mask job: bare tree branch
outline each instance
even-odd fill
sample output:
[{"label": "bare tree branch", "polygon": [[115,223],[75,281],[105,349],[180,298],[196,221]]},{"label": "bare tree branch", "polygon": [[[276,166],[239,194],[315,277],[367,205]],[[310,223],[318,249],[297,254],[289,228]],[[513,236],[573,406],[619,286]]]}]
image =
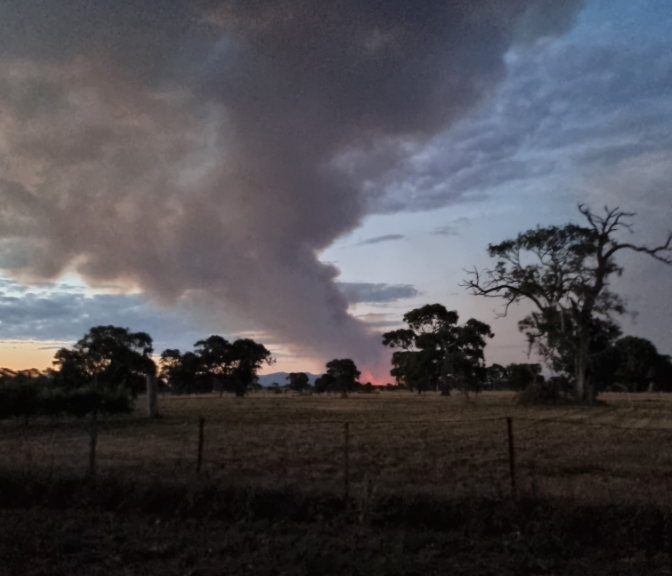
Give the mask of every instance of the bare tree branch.
[{"label": "bare tree branch", "polygon": [[[614,244],[610,250],[606,254],[608,258],[618,251],[625,249],[647,254],[659,261],[672,266],[672,233],[670,233],[665,243],[664,244],[654,248],[643,246],[634,245],[629,243],[622,243]],[[660,253],[669,253],[669,256],[661,256]]]},{"label": "bare tree branch", "polygon": [[[604,206],[604,213],[595,213],[582,203],[577,207],[588,223],[586,227],[568,224],[563,227],[536,228],[520,234],[514,239],[488,246],[490,255],[498,260],[494,268],[480,272],[476,269],[469,273],[472,277],[460,285],[475,295],[504,299],[504,317],[512,304],[524,299],[533,303],[539,312],[532,312],[519,325],[545,356],[555,355],[560,344],[575,355],[575,375],[577,400],[591,399],[589,388],[591,331],[598,320],[608,320],[611,314],[625,313],[625,301],[609,290],[609,277],[624,270],[616,263],[615,256],[621,249],[644,253],[665,264],[672,265],[672,232],[665,243],[654,247],[619,241],[614,237],[622,229],[634,232],[629,220],[636,214]],[[530,255],[536,260],[528,264]]]}]

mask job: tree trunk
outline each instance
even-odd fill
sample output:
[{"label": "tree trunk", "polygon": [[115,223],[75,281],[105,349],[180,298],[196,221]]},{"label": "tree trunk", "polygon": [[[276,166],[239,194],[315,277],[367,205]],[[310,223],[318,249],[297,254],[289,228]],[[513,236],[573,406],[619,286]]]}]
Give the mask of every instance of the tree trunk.
[{"label": "tree trunk", "polygon": [[587,377],[585,381],[586,402],[590,405],[595,404],[597,395],[597,393],[594,382],[592,377]]},{"label": "tree trunk", "polygon": [[580,335],[575,358],[575,400],[580,403],[582,403],[586,401],[587,384],[586,379],[587,374],[590,342],[586,336]]}]

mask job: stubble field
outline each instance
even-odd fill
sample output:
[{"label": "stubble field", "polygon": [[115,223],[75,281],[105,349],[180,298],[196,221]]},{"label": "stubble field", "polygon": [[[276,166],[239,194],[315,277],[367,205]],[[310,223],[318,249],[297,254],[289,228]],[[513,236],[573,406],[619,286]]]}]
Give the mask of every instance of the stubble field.
[{"label": "stubble field", "polygon": [[[205,419],[202,468],[198,478],[222,484],[276,488],[292,487],[313,493],[342,493],[348,488],[353,497],[367,498],[389,493],[424,494],[443,497],[504,497],[512,494],[507,419],[512,417],[515,455],[516,488],[519,495],[565,497],[589,503],[651,503],[668,506],[672,481],[672,400],[665,395],[602,395],[607,406],[591,407],[526,408],[517,406],[511,393],[484,393],[470,399],[457,395],[447,398],[436,394],[384,393],[367,395],[357,393],[349,398],[260,393],[241,399],[216,395],[181,397],[164,396],[160,400],[161,418],[152,422],[144,417],[142,397],[133,417],[110,420],[99,425],[96,455],[97,476],[148,480],[155,478],[190,481],[196,476],[200,416]],[[86,476],[89,456],[89,423],[37,420],[26,427],[15,421],[0,424],[0,469],[39,477]],[[346,462],[345,422],[348,426],[348,457]]]},{"label": "stubble field", "polygon": [[[160,574],[213,576],[223,574],[369,576],[571,574],[672,574],[672,515],[669,486],[672,482],[672,400],[663,395],[604,395],[605,407],[521,408],[509,393],[486,393],[472,399],[403,393],[353,395],[349,398],[259,394],[240,399],[225,396],[161,397],[161,418],[153,421],[144,417],[141,397],[135,415],[99,423],[95,478],[88,478],[89,423],[72,421],[1,422],[0,427],[0,573],[31,576]],[[507,419],[512,418],[517,494],[512,498]],[[196,472],[200,417],[205,419],[202,468]],[[349,426],[346,452],[345,423]]]}]

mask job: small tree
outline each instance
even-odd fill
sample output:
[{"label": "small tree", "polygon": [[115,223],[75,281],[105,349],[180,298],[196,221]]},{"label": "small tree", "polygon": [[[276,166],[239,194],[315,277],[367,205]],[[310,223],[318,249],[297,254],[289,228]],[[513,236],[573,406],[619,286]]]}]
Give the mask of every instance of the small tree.
[{"label": "small tree", "polygon": [[212,392],[213,388],[212,383],[212,379],[202,372],[201,363],[201,359],[195,352],[187,352],[183,354],[177,349],[167,349],[162,352],[160,363],[160,372],[161,376],[166,382],[172,393],[177,394],[195,394]]},{"label": "small tree", "polygon": [[262,345],[250,339],[239,339],[232,343],[220,336],[214,335],[206,339],[198,341],[195,345],[196,353],[200,359],[200,369],[204,375],[208,375],[216,381],[221,395],[224,391],[231,392],[242,398],[257,382],[257,372],[264,363],[271,365],[276,361],[271,357],[271,352]]},{"label": "small tree", "polygon": [[286,378],[290,390],[295,391],[300,393],[310,388],[310,384],[308,375],[302,372],[295,373],[291,372]]},{"label": "small tree", "polygon": [[15,372],[3,368],[0,372],[0,419],[11,417],[21,418],[27,426],[31,418],[45,412],[42,400],[49,378],[36,370],[26,370]]},{"label": "small tree", "polygon": [[332,377],[332,386],[341,393],[342,398],[346,398],[349,392],[355,390],[358,386],[358,379],[361,374],[354,362],[350,359],[334,359],[326,364],[327,374]]},{"label": "small tree", "polygon": [[506,388],[508,376],[506,368],[496,363],[486,368],[486,372],[484,388],[491,390],[502,390]]},{"label": "small tree", "polygon": [[88,333],[74,345],[72,350],[61,349],[56,352],[53,364],[57,369],[53,375],[56,384],[65,388],[78,389],[84,386],[92,386],[100,390],[115,390],[121,387],[135,395],[146,388],[146,375],[156,373],[156,367],[151,357],[153,350],[151,337],[143,332],[132,333],[126,328],[110,326],[98,326],[90,329]]},{"label": "small tree", "polygon": [[330,374],[324,374],[316,379],[314,385],[315,392],[319,394],[327,392],[328,393],[332,391],[334,386],[335,380],[334,376]]},{"label": "small tree", "polygon": [[540,384],[544,382],[544,378],[541,374],[543,369],[540,364],[513,363],[506,366],[506,385],[508,389],[519,392],[525,390],[530,386],[534,384]]},{"label": "small tree", "polygon": [[652,389],[656,380],[656,374],[664,365],[654,344],[643,338],[627,336],[616,341],[613,348],[614,352],[614,372],[613,377],[615,382],[621,385],[631,392],[642,392]]},{"label": "small tree", "polygon": [[199,362],[199,374],[210,382],[210,389],[212,390],[212,382],[218,383],[216,387],[221,397],[225,390],[233,388],[230,382],[233,370],[235,359],[235,352],[231,343],[224,338],[218,335],[212,335],[206,339],[195,342],[195,354]]},{"label": "small tree", "polygon": [[530,342],[551,365],[563,348],[572,356],[575,399],[580,402],[593,402],[596,396],[596,388],[591,376],[591,341],[596,322],[609,319],[611,315],[623,313],[626,309],[623,300],[608,288],[610,276],[622,274],[623,268],[616,263],[616,254],[626,250],[644,253],[666,264],[672,264],[672,232],[662,246],[650,247],[617,240],[617,235],[623,230],[631,231],[630,219],[634,214],[606,208],[602,217],[581,204],[579,210],[588,223],[584,227],[573,224],[535,229],[519,234],[517,238],[487,247],[490,256],[497,259],[495,266],[483,272],[476,270],[463,285],[476,295],[501,298],[505,301],[504,316],[510,305],[524,300],[533,304],[535,310],[520,323]]},{"label": "small tree", "polygon": [[484,381],[486,376],[483,350],[486,344],[485,338],[493,336],[488,325],[472,318],[462,326],[458,326],[459,314],[455,311],[448,311],[442,304],[432,304],[410,311],[403,317],[409,328],[396,330],[383,334],[383,345],[402,349],[393,353],[391,374],[399,383],[419,392],[440,388],[447,395],[452,387],[465,391],[477,391]]},{"label": "small tree", "polygon": [[251,339],[238,339],[233,344],[234,363],[230,381],[231,383],[230,391],[241,397],[245,395],[258,382],[257,371],[265,364],[270,366],[275,363],[275,359],[271,357],[271,352],[262,345]]},{"label": "small tree", "polygon": [[667,392],[672,392],[672,358],[668,355],[659,355],[655,364],[653,380],[653,386],[656,391]]}]

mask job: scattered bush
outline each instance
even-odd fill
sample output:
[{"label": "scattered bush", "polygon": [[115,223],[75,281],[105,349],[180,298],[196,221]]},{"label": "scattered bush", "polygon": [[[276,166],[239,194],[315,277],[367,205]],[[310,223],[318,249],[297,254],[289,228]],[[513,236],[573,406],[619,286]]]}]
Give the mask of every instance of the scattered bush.
[{"label": "scattered bush", "polygon": [[5,382],[0,386],[0,419],[14,418],[23,418],[27,421],[31,418],[39,415],[56,417],[61,416],[70,416],[78,418],[82,418],[95,411],[110,415],[131,413],[133,406],[133,402],[129,391],[123,388],[100,391],[85,387],[70,390],[53,387],[41,379],[35,379],[24,381],[18,379]]},{"label": "scattered bush", "polygon": [[554,386],[550,386],[540,382],[529,385],[518,393],[517,398],[517,402],[522,405],[556,405],[564,399],[560,394],[558,389]]},{"label": "scattered bush", "polygon": [[39,414],[42,410],[41,401],[41,382],[32,380],[24,381],[18,378],[3,383],[0,387],[0,419],[15,417],[19,417],[24,418],[27,423],[30,418]]}]

